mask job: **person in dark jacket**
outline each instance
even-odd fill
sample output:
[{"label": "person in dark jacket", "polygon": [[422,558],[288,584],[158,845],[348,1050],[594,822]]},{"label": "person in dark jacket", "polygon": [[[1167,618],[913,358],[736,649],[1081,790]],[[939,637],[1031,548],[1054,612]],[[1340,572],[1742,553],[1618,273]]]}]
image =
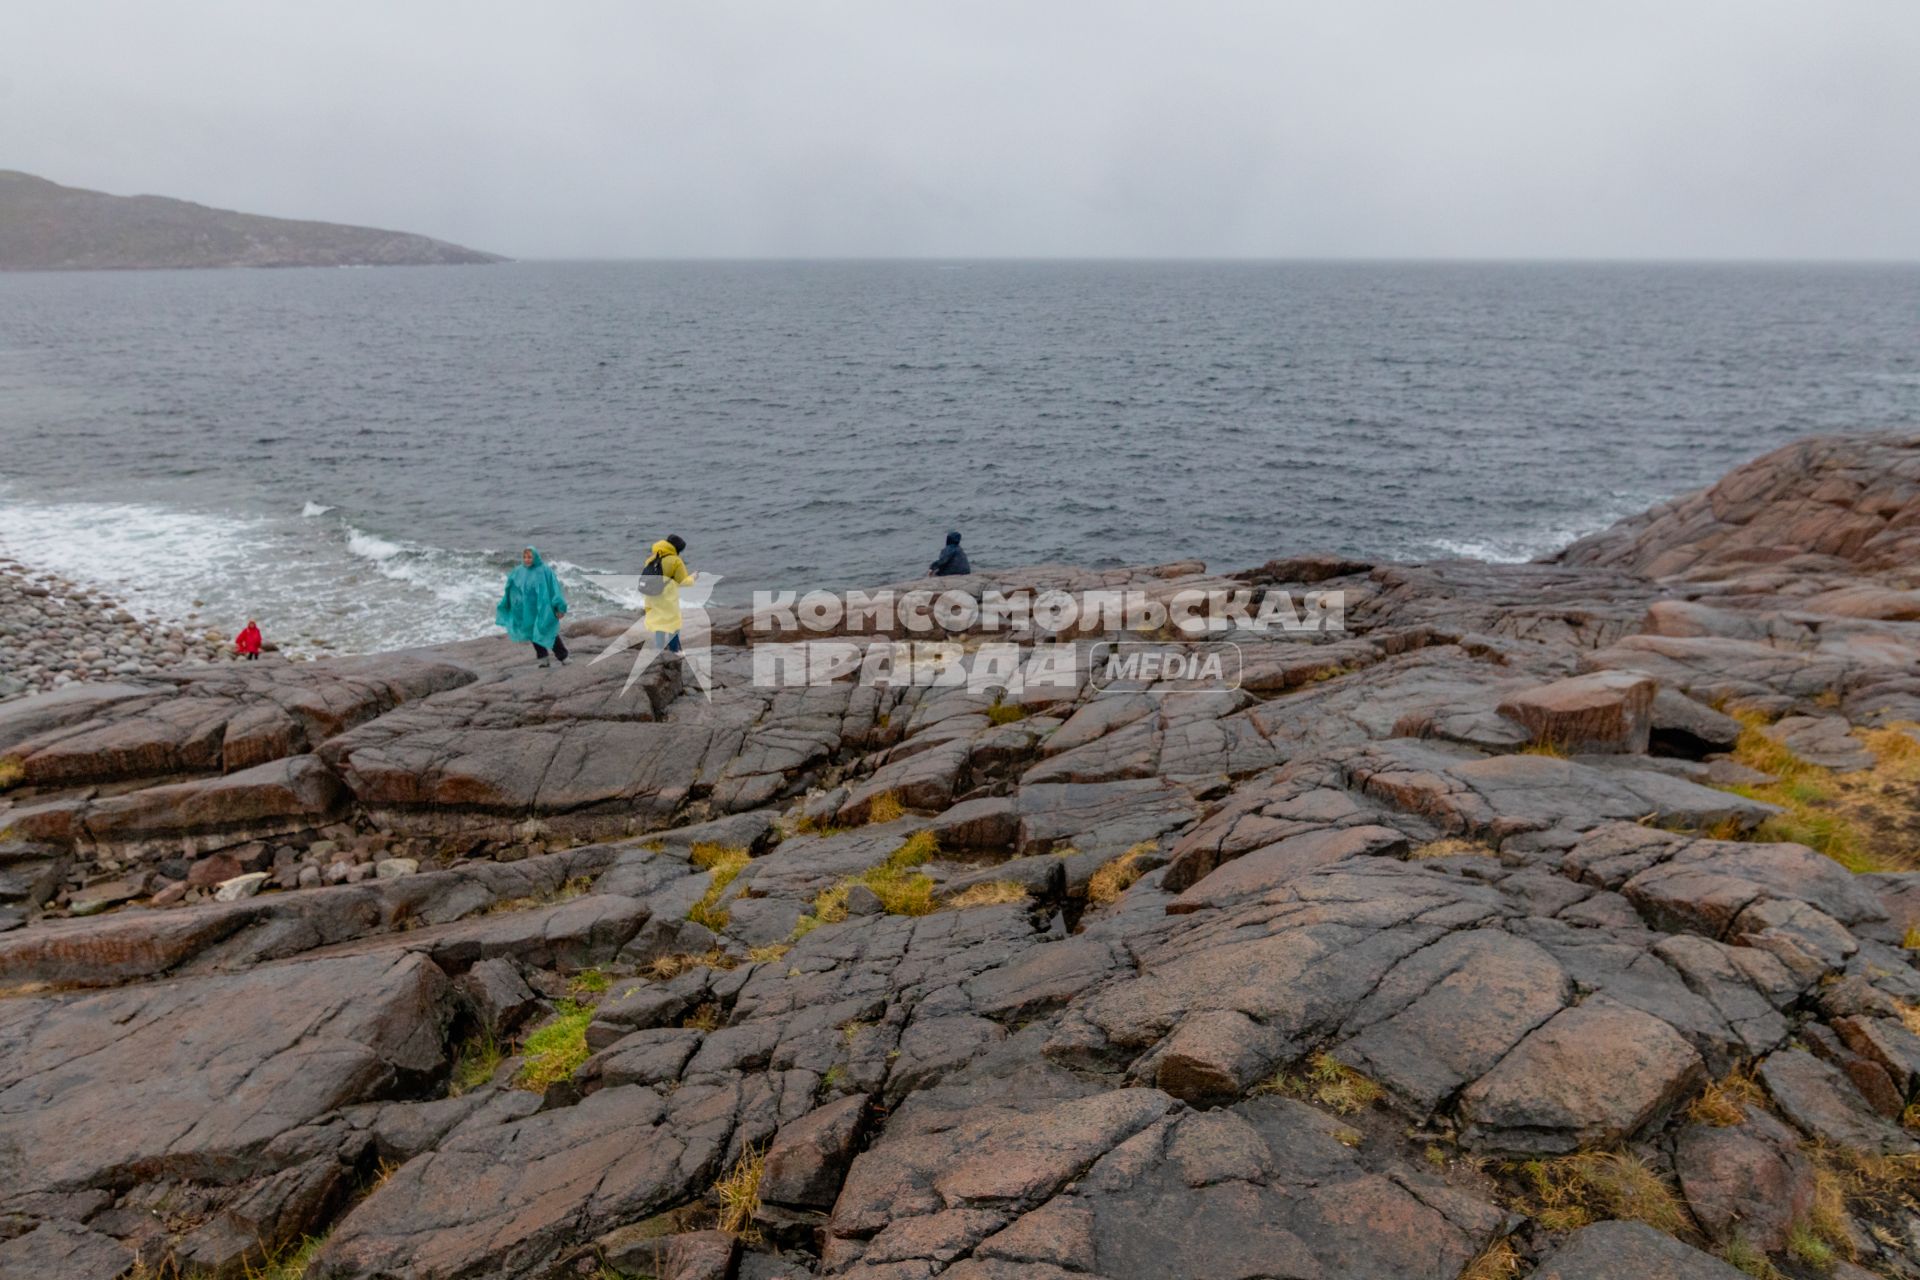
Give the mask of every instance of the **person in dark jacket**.
[{"label": "person in dark jacket", "polygon": [[961,534],[957,531],[950,531],[946,536],[945,546],[937,559],[930,565],[929,572],[931,576],[947,576],[964,575],[971,572],[969,560],[961,547]]}]

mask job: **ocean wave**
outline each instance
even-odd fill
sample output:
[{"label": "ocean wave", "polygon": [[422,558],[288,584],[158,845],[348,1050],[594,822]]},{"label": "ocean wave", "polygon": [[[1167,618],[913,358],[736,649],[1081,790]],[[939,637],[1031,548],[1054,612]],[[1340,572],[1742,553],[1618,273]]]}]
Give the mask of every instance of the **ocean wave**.
[{"label": "ocean wave", "polygon": [[303,518],[311,519],[320,517],[336,510],[335,507],[310,500],[304,504],[301,514]]}]

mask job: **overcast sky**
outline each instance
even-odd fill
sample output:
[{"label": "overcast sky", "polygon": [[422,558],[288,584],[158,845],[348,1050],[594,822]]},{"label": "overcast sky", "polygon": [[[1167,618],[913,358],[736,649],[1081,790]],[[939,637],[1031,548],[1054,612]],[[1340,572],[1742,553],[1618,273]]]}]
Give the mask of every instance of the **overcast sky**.
[{"label": "overcast sky", "polygon": [[1072,0],[647,1],[275,0],[7,0],[0,7],[0,165],[114,193],[162,193],[246,211],[399,227],[521,257],[784,256],[1319,256],[1920,258],[1920,0],[1450,0],[1267,2]]}]

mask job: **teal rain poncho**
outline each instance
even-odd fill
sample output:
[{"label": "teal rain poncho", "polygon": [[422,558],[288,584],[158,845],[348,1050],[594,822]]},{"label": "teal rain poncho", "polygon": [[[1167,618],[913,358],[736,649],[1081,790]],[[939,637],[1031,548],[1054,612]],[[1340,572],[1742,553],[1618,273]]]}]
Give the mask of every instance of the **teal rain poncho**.
[{"label": "teal rain poncho", "polygon": [[496,624],[506,628],[514,643],[528,642],[551,648],[558,634],[560,616],[566,612],[567,604],[560,582],[552,569],[541,558],[537,550],[529,549],[532,553],[532,565],[517,564],[508,575],[503,596],[496,608]]}]

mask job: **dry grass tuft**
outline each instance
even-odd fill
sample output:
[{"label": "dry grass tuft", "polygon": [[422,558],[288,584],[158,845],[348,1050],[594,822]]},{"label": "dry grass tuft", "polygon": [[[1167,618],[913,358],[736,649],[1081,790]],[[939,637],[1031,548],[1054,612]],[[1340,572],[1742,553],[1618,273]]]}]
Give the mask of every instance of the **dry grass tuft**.
[{"label": "dry grass tuft", "polygon": [[586,1027],[593,1017],[593,1009],[566,999],[557,1003],[555,1016],[530,1034],[522,1044],[522,1052],[525,1059],[515,1081],[519,1088],[541,1093],[552,1084],[570,1078],[589,1056],[585,1038]]},{"label": "dry grass tuft", "polygon": [[1521,749],[1519,753],[1561,759],[1567,759],[1569,754],[1564,746],[1550,740],[1531,744]]},{"label": "dry grass tuft", "polygon": [[1688,1118],[1694,1122],[1719,1127],[1735,1127],[1745,1122],[1745,1106],[1765,1107],[1765,1093],[1751,1075],[1735,1070],[1720,1080],[1710,1083],[1689,1107]]},{"label": "dry grass tuft", "polygon": [[1902,947],[1908,950],[1920,951],[1920,922],[1907,927],[1903,936]]},{"label": "dry grass tuft", "polygon": [[517,898],[498,900],[488,906],[483,914],[502,913],[550,905],[570,900],[588,893],[595,883],[595,876],[582,875],[571,878],[556,889],[549,892]]},{"label": "dry grass tuft", "polygon": [[852,829],[835,824],[831,815],[816,816],[803,813],[791,820],[790,827],[792,834],[824,837],[841,834]]},{"label": "dry grass tuft", "polygon": [[749,960],[754,963],[771,963],[784,957],[791,949],[791,945],[787,943],[775,943],[749,949]]},{"label": "dry grass tuft", "polygon": [[1548,1160],[1529,1161],[1519,1166],[1518,1173],[1527,1190],[1528,1212],[1552,1232],[1572,1231],[1604,1218],[1641,1222],[1667,1234],[1677,1234],[1688,1227],[1689,1217],[1679,1198],[1667,1182],[1640,1157],[1624,1152],[1589,1152]]},{"label": "dry grass tuft", "polygon": [[643,972],[650,978],[660,981],[668,980],[699,967],[727,970],[736,967],[735,959],[722,951],[716,948],[700,954],[678,953],[661,957],[648,964]]},{"label": "dry grass tuft", "polygon": [[688,910],[687,918],[717,933],[725,929],[730,919],[729,912],[719,905],[719,900],[740,872],[751,860],[751,856],[745,848],[704,843],[693,845],[690,856],[693,865],[709,872],[711,878],[707,889],[701,900]]},{"label": "dry grass tuft", "polygon": [[1463,856],[1498,857],[1497,851],[1483,842],[1459,837],[1446,837],[1417,847],[1408,854],[1409,859],[1420,860],[1444,857]]},{"label": "dry grass tuft", "polygon": [[1843,774],[1812,765],[1761,732],[1768,720],[1756,713],[1736,713],[1744,727],[1733,754],[1736,761],[1774,775],[1777,781],[1765,785],[1726,787],[1735,794],[1779,806],[1784,812],[1764,822],[1749,838],[1803,843],[1856,872],[1920,867],[1909,825],[1920,791],[1920,742],[1912,735],[1917,726],[1902,723],[1855,733],[1876,759],[1871,768]]},{"label": "dry grass tuft", "polygon": [[886,865],[895,869],[923,865],[939,854],[940,848],[937,834],[931,830],[921,830],[911,836],[889,855]]},{"label": "dry grass tuft", "polygon": [[846,899],[854,881],[849,880],[840,882],[819,892],[814,899],[811,915],[802,917],[796,926],[795,937],[804,936],[803,927],[810,918],[816,925],[820,923],[836,923],[846,919]]},{"label": "dry grass tuft", "polygon": [[1509,1240],[1503,1237],[1490,1244],[1478,1254],[1461,1274],[1458,1280],[1515,1280],[1521,1273],[1522,1259]]},{"label": "dry grass tuft", "polygon": [[899,819],[905,815],[905,806],[894,792],[889,791],[873,798],[869,803],[866,819],[868,824],[873,825],[889,823]]},{"label": "dry grass tuft", "polygon": [[1027,889],[1022,885],[1012,881],[999,880],[975,885],[947,900],[945,905],[948,909],[961,910],[1026,901],[1028,897]]},{"label": "dry grass tuft", "polygon": [[697,1006],[682,1019],[681,1026],[685,1028],[711,1032],[719,1029],[723,1022],[723,1012],[719,1004],[709,1001]]},{"label": "dry grass tuft", "polygon": [[[929,861],[940,852],[937,835],[929,830],[923,830],[910,837],[891,853],[884,862],[852,878],[841,881],[815,895],[811,917],[803,916],[800,925],[806,925],[810,917],[816,924],[838,922],[846,919],[846,897],[854,884],[863,884],[876,894],[888,914],[915,916],[930,914],[937,906],[933,897],[934,883],[931,877],[911,869]],[[793,937],[805,936],[798,924]]]},{"label": "dry grass tuft", "polygon": [[859,876],[860,882],[873,891],[888,914],[911,916],[928,915],[938,908],[933,896],[935,885],[930,876],[888,864],[868,871]]},{"label": "dry grass tuft", "polygon": [[1308,1060],[1305,1070],[1299,1073],[1282,1072],[1255,1089],[1255,1093],[1276,1092],[1318,1103],[1343,1116],[1369,1109],[1384,1096],[1384,1089],[1377,1083],[1339,1062],[1329,1054],[1321,1053]]},{"label": "dry grass tuft", "polygon": [[1098,868],[1090,879],[1087,892],[1088,900],[1097,905],[1107,905],[1115,901],[1143,876],[1142,860],[1158,848],[1154,841],[1146,841],[1129,848],[1124,854]]},{"label": "dry grass tuft", "polygon": [[748,1146],[743,1151],[729,1174],[714,1186],[714,1193],[719,1202],[719,1228],[735,1235],[740,1235],[749,1228],[760,1207],[759,1187],[765,1168],[765,1153],[762,1147]]},{"label": "dry grass tuft", "polygon": [[18,758],[10,757],[0,757],[0,791],[5,791],[19,784],[25,775],[22,763]]},{"label": "dry grass tuft", "polygon": [[1804,1224],[1809,1234],[1832,1248],[1840,1256],[1852,1259],[1855,1255],[1851,1225],[1855,1209],[1871,1217],[1900,1220],[1920,1212],[1920,1156],[1886,1156],[1817,1143],[1806,1148],[1815,1169],[1814,1200]]}]

